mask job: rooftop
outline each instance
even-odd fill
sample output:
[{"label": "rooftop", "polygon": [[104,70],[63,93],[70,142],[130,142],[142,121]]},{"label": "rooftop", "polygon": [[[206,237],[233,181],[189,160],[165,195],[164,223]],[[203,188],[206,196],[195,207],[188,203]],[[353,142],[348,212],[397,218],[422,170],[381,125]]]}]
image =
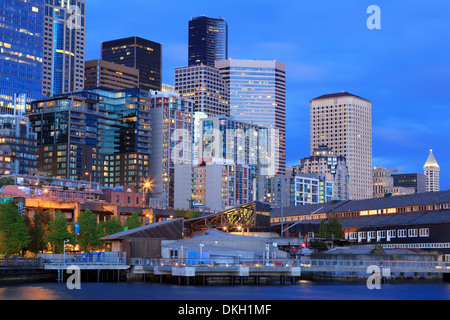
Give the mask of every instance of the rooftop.
[{"label": "rooftop", "polygon": [[[296,216],[307,215],[313,213],[329,213],[333,212],[337,213],[359,211],[384,209],[405,207],[412,206],[429,205],[445,203],[450,203],[450,190],[435,192],[419,193],[379,198],[374,198],[359,200],[337,201],[333,203],[329,203],[317,204],[293,207],[285,207],[283,211],[283,216]],[[281,217],[281,210],[277,208],[271,211],[271,218]]]},{"label": "rooftop", "polygon": [[372,102],[368,100],[348,92],[342,92],[340,93],[326,94],[311,100],[312,101],[317,100],[328,99],[337,98],[348,97],[352,97],[364,100],[371,103]]}]

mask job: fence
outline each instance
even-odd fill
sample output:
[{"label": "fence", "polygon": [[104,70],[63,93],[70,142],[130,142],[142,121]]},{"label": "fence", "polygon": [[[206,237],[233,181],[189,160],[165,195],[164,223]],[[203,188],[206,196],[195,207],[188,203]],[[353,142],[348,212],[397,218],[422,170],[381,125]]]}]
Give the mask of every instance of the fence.
[{"label": "fence", "polygon": [[40,258],[43,260],[43,264],[86,264],[121,265],[126,264],[126,257],[125,253],[115,252],[93,252],[91,253],[69,254],[38,254],[38,258]]},{"label": "fence", "polygon": [[30,258],[14,257],[10,258],[6,257],[2,259],[0,259],[0,268],[42,268],[42,259],[38,258]]},{"label": "fence", "polygon": [[255,259],[233,258],[203,258],[191,259],[187,258],[183,259],[131,259],[131,265],[141,265],[145,267],[183,267],[187,266],[224,267],[233,267],[237,266],[244,267],[270,267],[274,268],[281,267],[302,267],[302,270],[315,272],[326,271],[351,271],[365,270],[370,266],[377,266],[381,268],[388,268],[395,272],[427,272],[450,273],[450,262],[434,261],[414,261],[392,260],[342,260],[320,259]]}]

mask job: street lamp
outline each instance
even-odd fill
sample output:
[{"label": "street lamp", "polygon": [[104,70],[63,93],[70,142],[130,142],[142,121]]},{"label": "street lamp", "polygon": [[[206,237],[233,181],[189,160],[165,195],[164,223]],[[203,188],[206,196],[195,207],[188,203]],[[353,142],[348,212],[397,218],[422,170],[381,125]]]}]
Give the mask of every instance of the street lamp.
[{"label": "street lamp", "polygon": [[65,249],[66,243],[67,243],[71,240],[67,239],[65,241],[64,239],[63,254],[63,261],[64,265],[66,264],[65,255]]},{"label": "street lamp", "polygon": [[91,198],[92,182],[92,174],[88,172],[85,172],[86,177],[88,174],[90,179],[89,194],[89,199],[92,200]]},{"label": "street lamp", "polygon": [[[151,190],[153,185],[152,180],[144,180],[143,191],[143,196],[144,208],[147,204],[146,197],[148,197],[148,193],[150,189]],[[147,194],[146,192],[147,190]]]}]

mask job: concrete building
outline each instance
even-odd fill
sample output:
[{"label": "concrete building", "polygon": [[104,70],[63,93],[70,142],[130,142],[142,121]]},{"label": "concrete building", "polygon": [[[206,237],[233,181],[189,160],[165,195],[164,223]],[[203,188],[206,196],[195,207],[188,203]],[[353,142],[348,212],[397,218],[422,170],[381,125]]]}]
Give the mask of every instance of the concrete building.
[{"label": "concrete building", "polygon": [[252,202],[252,173],[249,165],[207,163],[202,163],[195,166],[186,165],[175,167],[175,207],[184,209],[203,208],[218,211]]},{"label": "concrete building", "polygon": [[427,192],[435,192],[440,190],[440,182],[439,178],[440,168],[433,154],[432,150],[430,150],[430,153],[428,158],[423,168],[425,176],[427,177]]},{"label": "concrete building", "polygon": [[330,174],[323,174],[316,173],[312,174],[301,174],[269,177],[266,181],[266,193],[265,201],[279,207],[283,203],[284,206],[298,206],[311,204],[324,203],[334,200],[334,181]]},{"label": "concrete building", "polygon": [[151,91],[152,93],[150,104],[151,114],[151,135],[152,147],[150,159],[150,172],[149,179],[152,185],[149,197],[164,201],[168,207],[174,207],[175,183],[175,165],[192,165],[193,140],[194,122],[194,101],[186,99],[173,92],[163,92]]},{"label": "concrete building", "polygon": [[345,157],[349,172],[349,198],[354,200],[359,199],[371,198],[373,193],[372,172],[372,103],[368,100],[346,92],[322,95],[310,101],[311,133],[311,154],[320,146],[326,145],[334,151],[336,155]]},{"label": "concrete building", "polygon": [[195,101],[195,112],[201,112],[210,116],[213,115],[230,115],[230,110],[226,87],[225,83],[218,69],[213,66],[210,66],[201,64],[192,66],[175,69],[175,91],[183,97]]},{"label": "concrete building", "polygon": [[325,145],[324,146],[320,146],[308,157],[299,160],[299,165],[294,167],[294,174],[303,174],[318,173],[331,175],[334,182],[334,187],[335,189],[333,193],[336,200],[349,200],[349,176],[348,169],[345,157],[337,155],[335,153],[332,149]]},{"label": "concrete building", "polygon": [[284,174],[286,166],[286,103],[285,98],[286,76],[286,69],[285,64],[275,61],[249,60],[227,59],[229,60],[216,61],[215,66],[220,72],[225,81],[230,104],[230,116],[245,122],[256,124],[268,127],[270,131],[269,137],[271,162],[273,162],[271,175]]},{"label": "concrete building", "polygon": [[86,24],[86,2],[82,0],[65,1],[47,0],[45,3],[44,45],[43,66],[43,96],[50,96],[63,94],[83,89],[84,85],[85,38]]},{"label": "concrete building", "polygon": [[85,73],[84,88],[94,88],[99,87],[116,90],[120,90],[130,88],[135,88],[139,87],[139,70],[134,68],[127,67],[123,65],[101,60],[91,60],[85,62]]},{"label": "concrete building", "polygon": [[417,191],[413,187],[397,186],[394,183],[394,178],[391,174],[391,172],[389,169],[379,166],[375,166],[373,173],[373,197],[376,198],[389,196],[393,196],[411,194],[415,193]]}]

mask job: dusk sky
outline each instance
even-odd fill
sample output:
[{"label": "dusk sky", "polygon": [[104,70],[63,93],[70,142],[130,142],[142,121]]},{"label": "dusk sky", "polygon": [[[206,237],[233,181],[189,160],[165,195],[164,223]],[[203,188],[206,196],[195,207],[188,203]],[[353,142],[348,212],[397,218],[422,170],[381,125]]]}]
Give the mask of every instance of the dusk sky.
[{"label": "dusk sky", "polygon": [[[287,164],[291,166],[310,153],[309,100],[324,94],[346,91],[372,101],[373,143],[373,166],[402,167],[405,173],[423,173],[423,168],[431,148],[441,168],[441,190],[450,189],[450,158],[447,158],[450,142],[450,2],[442,0],[415,1],[377,0],[266,1],[262,0],[227,1],[173,0],[156,1],[150,0],[87,0],[86,60],[100,59],[100,42],[136,35],[163,44],[163,83],[174,85],[174,68],[186,66],[188,59],[188,21],[194,16],[224,17],[229,27],[229,57],[236,59],[276,60],[286,64]],[[365,22],[371,15],[366,12],[369,5],[377,5],[381,10],[381,30],[369,30]]]}]

